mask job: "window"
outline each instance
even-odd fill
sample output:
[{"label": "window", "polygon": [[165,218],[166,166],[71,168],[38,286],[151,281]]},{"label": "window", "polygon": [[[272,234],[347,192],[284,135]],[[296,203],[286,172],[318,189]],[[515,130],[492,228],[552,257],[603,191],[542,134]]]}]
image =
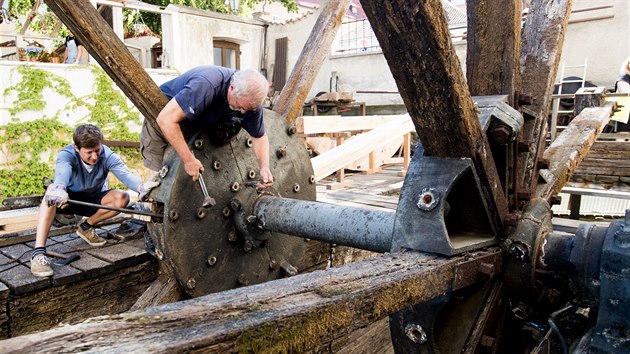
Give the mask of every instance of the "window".
[{"label": "window", "polygon": [[221,40],[213,40],[214,52],[214,64],[230,68],[236,69],[240,69],[240,48],[239,44]]}]

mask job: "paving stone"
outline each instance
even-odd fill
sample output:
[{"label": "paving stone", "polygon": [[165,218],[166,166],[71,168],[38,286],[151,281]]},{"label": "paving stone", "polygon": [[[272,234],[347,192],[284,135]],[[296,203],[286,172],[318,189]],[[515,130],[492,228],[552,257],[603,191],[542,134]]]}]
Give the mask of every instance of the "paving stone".
[{"label": "paving stone", "polygon": [[7,264],[3,266],[0,266],[0,282],[1,282],[8,286],[15,295],[19,295],[51,286],[51,281],[49,277],[36,277],[31,274],[30,269],[30,261],[28,265],[20,264],[14,267],[15,264]]},{"label": "paving stone", "polygon": [[87,253],[99,258],[115,264],[116,269],[148,261],[152,258],[145,250],[125,243],[119,243],[117,244],[105,247],[87,250]]},{"label": "paving stone", "polygon": [[79,259],[71,263],[72,267],[82,272],[84,279],[90,279],[98,277],[105,274],[109,274],[116,269],[116,266],[112,263],[98,258],[93,256],[86,252],[81,252]]},{"label": "paving stone", "polygon": [[26,262],[30,261],[33,249],[24,244],[17,244],[9,246],[0,248],[0,253],[1,253],[13,259],[18,259],[22,262]]}]

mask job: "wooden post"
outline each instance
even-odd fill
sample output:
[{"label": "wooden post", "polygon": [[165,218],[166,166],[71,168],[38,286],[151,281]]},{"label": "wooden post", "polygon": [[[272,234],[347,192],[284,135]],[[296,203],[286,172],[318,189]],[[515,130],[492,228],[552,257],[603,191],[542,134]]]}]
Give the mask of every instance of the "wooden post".
[{"label": "wooden post", "polygon": [[571,8],[571,0],[542,0],[533,2],[523,28],[520,63],[523,82],[522,87],[523,94],[531,98],[531,104],[522,107],[525,119],[522,135],[525,143],[529,143],[531,147],[522,160],[521,167],[522,185],[525,190],[531,190],[535,189],[539,179],[538,170],[535,166],[544,149],[546,133],[546,123],[552,99],[552,94]]},{"label": "wooden post", "polygon": [[[340,189],[344,187],[349,186],[353,184],[353,180],[345,180],[345,167],[341,167],[340,169],[336,171],[336,176],[337,182],[327,185],[327,189],[332,190]],[[331,134],[336,137],[336,141],[337,147],[342,145],[346,138],[351,136],[351,132],[341,132]]]},{"label": "wooden post", "polygon": [[[362,0],[362,5],[378,39],[404,102],[412,119],[427,156],[446,157],[467,157],[472,159],[482,186],[482,197],[488,207],[493,228],[502,235],[503,225],[502,219],[508,212],[507,200],[503,191],[487,138],[481,130],[480,123],[457,56],[453,46],[441,1],[437,0],[416,1],[410,0],[397,0],[384,2],[379,0]],[[412,13],[413,21],[409,20]],[[417,35],[421,33],[431,35]]]},{"label": "wooden post", "polygon": [[402,149],[403,153],[403,167],[402,171],[398,172],[397,176],[403,177],[405,176],[409,167],[410,160],[411,138],[411,133],[404,134],[403,141]]},{"label": "wooden post", "polygon": [[310,90],[317,74],[325,58],[327,57],[330,46],[335,37],[350,2],[349,0],[329,0],[325,4],[297,61],[273,109],[276,112],[287,119],[288,122],[293,123],[301,113],[306,96]]},{"label": "wooden post", "polygon": [[468,26],[466,69],[467,81],[472,96],[489,95],[508,95],[508,103],[514,107],[514,93],[520,90],[518,86],[520,79],[519,67],[520,39],[522,15],[522,0],[505,0],[481,1],[467,0]]}]

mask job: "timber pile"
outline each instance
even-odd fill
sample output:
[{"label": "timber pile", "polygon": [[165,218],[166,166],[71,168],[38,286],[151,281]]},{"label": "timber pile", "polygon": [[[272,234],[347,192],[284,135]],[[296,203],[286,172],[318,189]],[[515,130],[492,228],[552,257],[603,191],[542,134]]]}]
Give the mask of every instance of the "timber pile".
[{"label": "timber pile", "polygon": [[3,235],[22,230],[36,227],[38,214],[37,212],[38,208],[37,207],[18,209],[0,212],[0,235]]},{"label": "timber pile", "polygon": [[589,153],[577,168],[576,173],[573,177],[573,181],[582,182],[622,183],[626,184],[630,183],[630,141],[606,141],[598,140],[592,146]]}]

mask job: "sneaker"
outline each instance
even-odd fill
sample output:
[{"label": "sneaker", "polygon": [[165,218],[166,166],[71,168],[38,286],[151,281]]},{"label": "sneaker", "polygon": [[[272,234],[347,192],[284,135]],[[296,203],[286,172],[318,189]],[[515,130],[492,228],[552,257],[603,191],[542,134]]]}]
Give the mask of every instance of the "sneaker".
[{"label": "sneaker", "polygon": [[41,277],[48,277],[53,275],[53,271],[50,265],[48,258],[43,254],[37,254],[31,261],[31,271],[34,276]]},{"label": "sneaker", "polygon": [[80,226],[77,229],[76,234],[88,243],[89,245],[94,246],[101,246],[105,245],[107,241],[97,235],[93,228],[89,228],[89,229],[84,231]]}]

